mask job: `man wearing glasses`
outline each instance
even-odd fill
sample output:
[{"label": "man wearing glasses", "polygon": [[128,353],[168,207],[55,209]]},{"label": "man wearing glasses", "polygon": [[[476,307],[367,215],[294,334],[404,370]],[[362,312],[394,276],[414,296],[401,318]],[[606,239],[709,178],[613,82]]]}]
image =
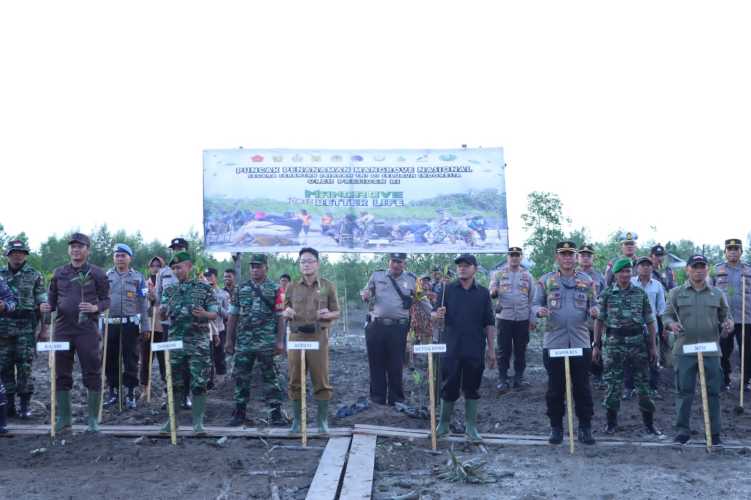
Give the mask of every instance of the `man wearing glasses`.
[{"label": "man wearing glasses", "polygon": [[[303,247],[299,253],[299,266],[302,277],[290,283],[286,291],[284,317],[290,321],[290,341],[319,341],[319,350],[305,350],[306,364],[310,372],[313,386],[313,397],[316,401],[318,430],[322,433],[328,432],[328,405],[332,395],[332,388],[329,381],[328,340],[330,326],[340,315],[335,286],[329,281],[320,277],[318,273],[320,265],[318,251],[310,247]],[[289,369],[288,395],[293,405],[293,422],[290,431],[299,434],[301,426],[301,390],[304,390],[303,379],[306,375],[300,371],[301,352],[296,349],[288,353]]]}]

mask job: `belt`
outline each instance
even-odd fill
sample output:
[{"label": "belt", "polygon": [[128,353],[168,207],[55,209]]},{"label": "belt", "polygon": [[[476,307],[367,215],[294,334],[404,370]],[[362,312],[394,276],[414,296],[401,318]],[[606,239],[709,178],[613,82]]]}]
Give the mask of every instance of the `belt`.
[{"label": "belt", "polygon": [[118,317],[111,317],[107,318],[106,323],[111,324],[127,324],[129,323],[140,324],[140,315],[134,315],[136,316]]},{"label": "belt", "polygon": [[639,336],[643,335],[643,329],[640,327],[636,328],[608,328],[607,333],[617,337],[628,337]]},{"label": "belt", "polygon": [[403,319],[399,319],[381,318],[377,317],[373,319],[373,323],[386,326],[401,325],[408,325],[410,320],[405,318]]}]

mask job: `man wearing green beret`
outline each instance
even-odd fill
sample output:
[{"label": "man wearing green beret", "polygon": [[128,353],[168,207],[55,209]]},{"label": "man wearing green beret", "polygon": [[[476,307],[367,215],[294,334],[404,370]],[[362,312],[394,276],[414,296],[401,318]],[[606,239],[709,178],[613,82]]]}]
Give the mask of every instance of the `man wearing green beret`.
[{"label": "man wearing green beret", "polygon": [[[163,318],[170,318],[170,340],[183,340],[183,349],[170,352],[170,360],[173,373],[178,374],[190,371],[190,387],[185,386],[182,377],[178,376],[172,380],[175,394],[193,392],[192,419],[194,434],[204,434],[203,423],[205,409],[207,388],[211,367],[211,348],[209,323],[218,317],[218,305],[211,286],[191,277],[192,266],[191,256],[186,252],[182,251],[175,254],[170,262],[170,266],[179,281],[176,285],[164,289],[160,302],[160,310]],[[161,430],[169,433],[169,420]],[[218,336],[214,336],[213,340],[216,345],[219,341]]]},{"label": "man wearing green beret", "polygon": [[[624,379],[624,367],[630,366],[639,395],[639,405],[646,431],[650,435],[658,436],[662,435],[654,426],[654,416],[655,406],[650,396],[649,383],[649,365],[655,360],[656,352],[655,338],[656,330],[656,318],[649,301],[647,293],[642,289],[631,284],[632,262],[627,257],[616,261],[612,267],[616,282],[604,290],[599,299],[600,315],[595,321],[595,340],[593,352],[593,359],[599,359],[603,344],[602,340],[603,328],[607,332],[604,344],[605,368],[605,379],[608,385],[607,394],[604,404],[607,412],[607,422],[606,433],[611,434],[615,432],[617,427],[617,415],[620,405]],[[645,345],[644,330],[645,325],[650,335]]]}]

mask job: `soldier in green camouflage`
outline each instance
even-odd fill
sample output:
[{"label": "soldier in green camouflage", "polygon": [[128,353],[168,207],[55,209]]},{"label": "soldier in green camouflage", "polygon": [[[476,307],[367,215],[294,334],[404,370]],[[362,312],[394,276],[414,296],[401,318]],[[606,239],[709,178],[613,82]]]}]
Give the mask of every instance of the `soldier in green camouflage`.
[{"label": "soldier in green camouflage", "polygon": [[251,257],[250,268],[251,279],[235,287],[231,301],[227,336],[226,353],[235,355],[233,374],[235,381],[234,397],[236,404],[229,426],[241,426],[246,419],[246,408],[250,394],[251,378],[253,367],[256,362],[260,365],[262,374],[264,398],[270,409],[270,416],[269,420],[272,425],[286,425],[288,422],[281,409],[283,395],[275,356],[284,352],[284,321],[280,314],[280,307],[284,302],[280,286],[267,277],[268,265],[266,256],[262,254],[255,254]]},{"label": "soldier in green camouflage", "polygon": [[[24,419],[31,416],[29,404],[33,392],[32,361],[34,353],[36,327],[39,322],[39,305],[47,302],[47,295],[42,275],[26,263],[29,252],[28,247],[20,240],[9,241],[5,254],[8,259],[8,264],[0,270],[0,275],[14,292],[18,301],[15,311],[0,317],[0,376],[6,388],[8,399],[7,413],[9,417],[19,416]],[[15,401],[15,394],[19,394],[20,410],[16,412]]]},{"label": "soldier in green camouflage", "polygon": [[[602,346],[602,337],[603,329],[608,328],[604,347],[605,361],[605,377],[608,387],[604,405],[607,411],[607,420],[606,433],[611,434],[615,432],[617,427],[617,414],[619,409],[624,379],[624,367],[631,366],[633,373],[635,384],[639,394],[639,404],[647,434],[661,437],[661,432],[654,427],[653,418],[655,406],[650,396],[649,377],[649,365],[655,360],[656,352],[655,340],[656,328],[656,317],[651,307],[647,293],[642,289],[631,284],[632,264],[630,258],[623,258],[616,261],[613,266],[615,282],[603,291],[599,299],[600,314],[595,323],[595,345],[593,351],[593,359],[599,359]],[[650,335],[645,340],[644,329],[645,325]]]},{"label": "soldier in green camouflage", "polygon": [[[193,396],[192,413],[193,431],[197,434],[204,434],[203,423],[207,394],[207,388],[211,366],[211,334],[209,328],[209,322],[216,319],[218,312],[218,305],[211,286],[191,278],[192,264],[190,255],[186,252],[178,252],[172,258],[170,266],[180,282],[164,290],[160,302],[160,308],[163,319],[169,319],[171,323],[169,337],[171,341],[183,340],[183,349],[169,352],[172,372],[179,375],[189,370],[191,378],[190,387],[184,387],[184,382],[181,376],[172,379],[175,394],[192,391]],[[169,420],[161,430],[169,433]],[[215,345],[220,341],[216,334],[213,338]]]}]

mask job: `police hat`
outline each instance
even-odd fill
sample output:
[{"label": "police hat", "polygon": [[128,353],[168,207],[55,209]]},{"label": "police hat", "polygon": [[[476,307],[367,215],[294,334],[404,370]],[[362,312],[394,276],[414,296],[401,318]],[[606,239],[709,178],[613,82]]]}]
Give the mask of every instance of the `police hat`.
[{"label": "police hat", "polygon": [[594,254],[595,252],[593,245],[589,244],[582,244],[577,252],[582,253]]},{"label": "police hat", "polygon": [[725,240],[725,247],[726,249],[731,248],[742,248],[742,243],[740,239],[729,239]]},{"label": "police hat", "polygon": [[651,255],[660,256],[664,256],[665,254],[665,249],[662,245],[658,244],[651,248],[650,253]]},{"label": "police hat", "polygon": [[182,252],[177,252],[172,258],[170,261],[169,265],[172,266],[176,264],[177,264],[188,261],[192,261],[192,259],[189,253],[184,251],[180,251]]},{"label": "police hat", "polygon": [[622,243],[635,243],[635,242],[638,238],[637,232],[633,232],[629,231],[621,234],[620,241]]},{"label": "police hat", "polygon": [[704,255],[699,254],[695,254],[695,255],[690,256],[687,262],[687,267],[692,267],[697,264],[702,264],[709,265],[708,261]]},{"label": "police hat", "polygon": [[68,242],[69,245],[73,243],[79,243],[90,247],[90,240],[88,236],[82,233],[76,232],[71,235]]},{"label": "police hat", "polygon": [[174,249],[175,247],[179,247],[183,248],[187,250],[189,246],[188,242],[183,238],[176,238],[172,239],[170,244],[167,248]]},{"label": "police hat", "polygon": [[392,260],[405,261],[407,257],[407,253],[390,253],[389,255],[389,259]]},{"label": "police hat", "polygon": [[268,262],[267,257],[265,254],[252,254],[250,261],[250,264],[260,264],[267,265]]},{"label": "police hat", "polygon": [[561,241],[556,244],[556,253],[560,253],[569,252],[576,253],[576,244],[572,241]]},{"label": "police hat", "polygon": [[517,254],[521,255],[523,253],[521,248],[519,247],[511,247],[508,249],[508,253],[509,255],[513,254]]},{"label": "police hat", "polygon": [[458,265],[458,264],[463,262],[468,264],[470,265],[477,266],[477,261],[474,255],[468,254],[461,254],[461,255],[457,257],[454,261],[454,263]]},{"label": "police hat", "polygon": [[133,256],[133,252],[132,250],[127,244],[123,243],[117,243],[113,249],[113,253],[125,253],[129,255],[131,257]]},{"label": "police hat", "polygon": [[22,252],[28,255],[30,252],[27,246],[20,240],[14,240],[9,242],[5,254],[6,257],[10,255],[11,252],[16,251]]},{"label": "police hat", "polygon": [[651,265],[649,266],[653,265],[653,264],[652,260],[648,257],[644,256],[637,258],[636,264],[637,266],[645,263]]}]

